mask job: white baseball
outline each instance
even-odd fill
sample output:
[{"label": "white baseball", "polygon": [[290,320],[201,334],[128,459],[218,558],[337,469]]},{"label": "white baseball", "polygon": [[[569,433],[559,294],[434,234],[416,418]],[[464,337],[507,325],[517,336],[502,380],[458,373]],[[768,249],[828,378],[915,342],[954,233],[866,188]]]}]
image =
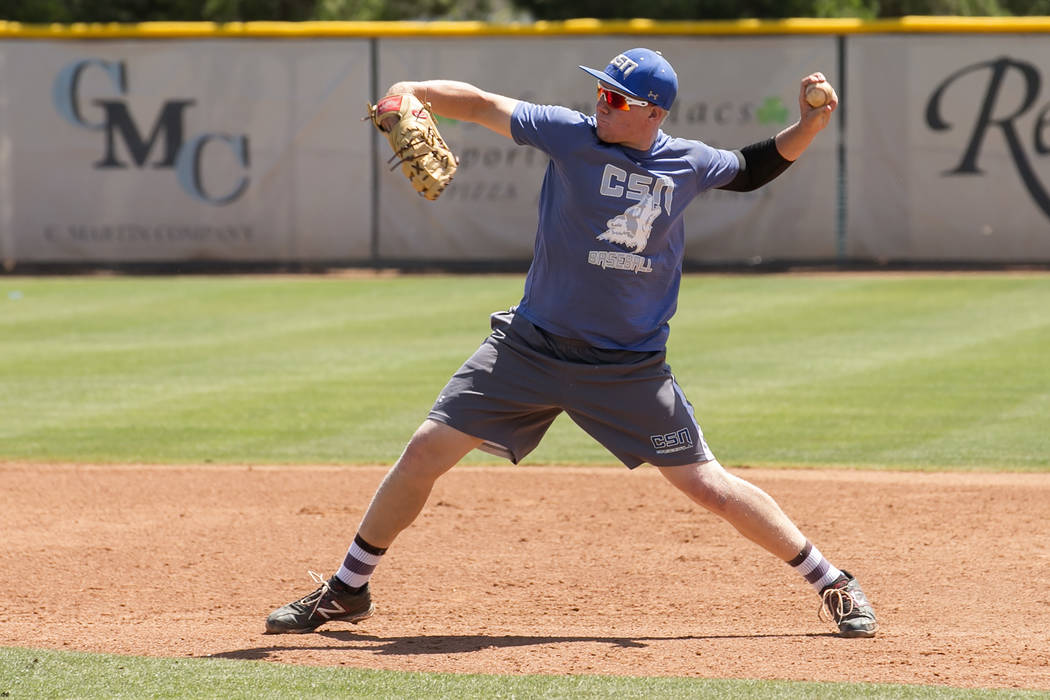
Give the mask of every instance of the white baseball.
[{"label": "white baseball", "polygon": [[805,96],[806,101],[811,107],[816,108],[822,107],[831,99],[832,89],[829,83],[825,82],[820,82],[811,85],[806,89]]}]

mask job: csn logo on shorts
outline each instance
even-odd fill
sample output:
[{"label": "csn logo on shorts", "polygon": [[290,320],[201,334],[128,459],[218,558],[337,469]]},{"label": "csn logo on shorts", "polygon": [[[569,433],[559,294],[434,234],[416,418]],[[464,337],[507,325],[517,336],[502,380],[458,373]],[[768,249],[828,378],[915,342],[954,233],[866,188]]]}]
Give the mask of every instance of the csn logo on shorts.
[{"label": "csn logo on shorts", "polygon": [[681,451],[691,448],[694,443],[690,432],[688,428],[684,428],[674,432],[661,435],[653,435],[649,436],[657,454],[667,454]]}]

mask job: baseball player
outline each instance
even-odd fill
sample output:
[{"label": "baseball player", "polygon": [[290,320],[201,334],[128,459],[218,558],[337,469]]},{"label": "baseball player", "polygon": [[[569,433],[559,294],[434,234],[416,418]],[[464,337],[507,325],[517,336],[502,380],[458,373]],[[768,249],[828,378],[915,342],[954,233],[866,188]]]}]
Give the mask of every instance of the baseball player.
[{"label": "baseball player", "polygon": [[[481,125],[522,145],[539,149],[550,158],[541,189],[534,255],[519,304],[491,316],[491,334],[452,377],[378,489],[336,574],[327,579],[310,571],[319,588],[268,615],[267,633],[302,633],[331,621],[359,622],[374,614],[368,580],[397,536],[418,517],[436,480],[473,449],[482,449],[517,463],[533,450],[562,410],[631,470],[647,462],[694,502],[727,520],[743,535],[795,569],[822,597],[818,615],[830,618],[844,637],[872,637],[878,628],[874,612],[854,576],[833,566],[763,490],[723,469],[708,446],[692,409],[664,357],[670,319],[676,310],[684,248],[683,211],[698,194],[712,188],[747,192],[772,181],[798,159],[829,121],[839,101],[832,89],[825,105],[813,108],[804,98],[808,86],[827,83],[820,72],[802,78],[799,94],[800,119],[771,138],[731,151],[668,135],[661,128],[679,89],[674,69],[660,53],[638,47],[615,56],[603,71],[579,66],[597,81],[595,112],[589,116],[564,107],[533,104],[479,89],[467,83],[444,80],[394,83],[371,116],[384,131],[393,128],[381,120],[386,111],[423,103],[436,114]],[[402,118],[427,118],[423,109],[401,109]]]}]

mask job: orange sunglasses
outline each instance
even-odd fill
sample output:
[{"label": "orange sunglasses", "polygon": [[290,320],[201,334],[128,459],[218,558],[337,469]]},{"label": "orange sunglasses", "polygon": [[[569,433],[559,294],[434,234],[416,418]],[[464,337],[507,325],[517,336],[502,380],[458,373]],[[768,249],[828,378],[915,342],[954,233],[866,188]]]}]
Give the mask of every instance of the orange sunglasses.
[{"label": "orange sunglasses", "polygon": [[648,102],[633,98],[611,89],[598,84],[597,89],[597,98],[605,100],[608,105],[614,109],[625,111],[629,111],[631,106],[636,106],[641,107],[648,106]]}]

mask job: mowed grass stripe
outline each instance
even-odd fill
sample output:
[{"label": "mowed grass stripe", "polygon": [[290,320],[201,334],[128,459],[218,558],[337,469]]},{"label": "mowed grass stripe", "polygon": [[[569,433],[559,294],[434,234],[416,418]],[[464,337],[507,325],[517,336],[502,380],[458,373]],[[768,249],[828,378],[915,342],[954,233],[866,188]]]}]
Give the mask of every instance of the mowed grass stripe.
[{"label": "mowed grass stripe", "polygon": [[[0,433],[29,446],[44,458],[76,457],[61,449],[61,441],[76,443],[86,458],[107,459],[107,451],[130,453],[140,451],[149,460],[148,445],[194,444],[184,459],[173,453],[170,460],[235,459],[241,450],[258,460],[287,446],[317,442],[311,433],[340,431],[344,436],[342,451],[330,453],[329,459],[352,459],[345,436],[349,426],[373,430],[373,422],[383,418],[382,404],[399,405],[389,397],[408,398],[396,378],[435,374],[429,365],[441,361],[443,344],[465,325],[457,307],[464,294],[476,299],[482,279],[454,285],[448,294],[419,279],[406,279],[410,284],[302,279],[159,279],[151,280],[92,280],[105,300],[132,296],[147,302],[126,305],[80,304],[83,313],[70,320],[64,308],[95,287],[71,284],[66,296],[50,294],[57,303],[22,321],[22,327],[5,326],[5,382],[12,396],[30,397],[38,404],[34,420],[21,422],[27,429],[14,433],[18,420],[4,420]],[[474,348],[485,329],[485,316],[474,318],[468,346],[451,342],[443,363],[446,367]],[[338,420],[332,404],[349,403],[354,414],[368,419]],[[37,298],[32,283],[22,294],[27,303]],[[414,334],[419,316],[425,316],[424,334]],[[300,449],[291,449],[288,460],[304,459]],[[394,377],[379,387],[376,377]],[[112,294],[111,286],[122,288],[123,296]],[[53,308],[59,323],[47,318]],[[431,401],[439,385],[424,400]]]},{"label": "mowed grass stripe", "polygon": [[[516,304],[524,281],[520,275],[467,276],[56,278],[0,278],[0,457],[73,461],[390,463],[450,375],[488,332],[488,313]],[[1043,425],[1050,387],[1046,348],[1050,339],[1050,275],[976,275],[836,276],[832,275],[686,276],[677,315],[673,321],[669,359],[717,454],[726,464],[932,468],[1043,469],[1050,467],[1050,440]],[[613,464],[608,454],[563,416],[530,462]],[[467,462],[491,462],[488,455],[471,455]]]},{"label": "mowed grass stripe", "polygon": [[[755,309],[746,320],[734,318],[731,322],[754,327],[752,347],[707,349],[709,344],[698,341],[695,355],[676,353],[672,361],[682,383],[696,380],[696,390],[687,385],[712,444],[725,461],[771,464],[816,463],[874,466],[924,466],[989,467],[1005,463],[1021,468],[1046,466],[1048,440],[1031,411],[1019,408],[1032,402],[1037,405],[1050,395],[1050,384],[1043,355],[1050,331],[1040,306],[1047,304],[1045,283],[1036,285],[1037,295],[1024,280],[938,277],[904,280],[817,278],[827,291],[826,300],[816,303],[811,296],[800,297],[798,307],[779,305],[774,316]],[[743,329],[725,329],[693,317],[690,324],[720,339],[745,337]],[[971,439],[995,424],[1011,439],[986,442]],[[679,344],[684,336],[680,322],[675,330]],[[748,453],[762,452],[757,462]]]}]

